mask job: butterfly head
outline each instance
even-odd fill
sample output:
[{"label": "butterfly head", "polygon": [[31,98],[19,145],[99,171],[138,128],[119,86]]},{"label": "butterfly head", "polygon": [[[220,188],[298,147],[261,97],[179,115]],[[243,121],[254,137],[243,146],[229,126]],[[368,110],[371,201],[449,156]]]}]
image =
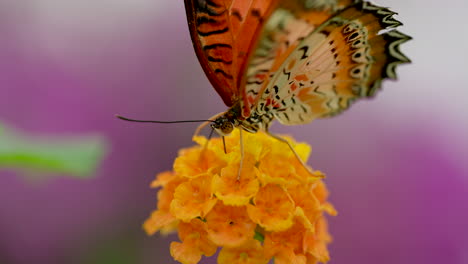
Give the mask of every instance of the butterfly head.
[{"label": "butterfly head", "polygon": [[233,130],[235,126],[233,122],[228,118],[224,115],[215,119],[211,125],[212,128],[221,136],[226,136],[232,133]]}]

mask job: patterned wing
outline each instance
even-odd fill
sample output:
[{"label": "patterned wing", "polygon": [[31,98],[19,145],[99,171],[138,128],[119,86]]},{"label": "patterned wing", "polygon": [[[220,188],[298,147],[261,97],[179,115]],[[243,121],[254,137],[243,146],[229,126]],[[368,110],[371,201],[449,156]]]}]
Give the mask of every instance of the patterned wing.
[{"label": "patterned wing", "polygon": [[256,37],[264,22],[264,18],[269,16],[269,13],[274,10],[277,0],[185,0],[185,4],[188,22],[194,47],[201,65],[213,86],[222,98],[226,105],[231,106],[240,100],[241,94],[239,90],[240,79],[242,75],[241,68],[245,68],[245,65]]},{"label": "patterned wing", "polygon": [[266,86],[282,64],[304,38],[338,11],[352,4],[354,0],[289,0],[281,2],[269,17],[263,28],[258,41],[247,65],[247,69],[242,82],[243,89],[242,114],[244,118],[249,117],[253,108],[255,107],[260,95],[264,90]]},{"label": "patterned wing", "polygon": [[348,107],[357,98],[373,96],[380,87],[384,78],[396,79],[395,67],[399,64],[411,61],[399,51],[399,45],[411,38],[396,30],[388,30],[402,24],[392,17],[395,13],[385,8],[379,7],[363,1],[359,1],[338,13],[305,37],[281,64],[269,83],[260,94],[255,110],[260,114],[271,111],[282,124],[291,125],[307,123],[316,118],[331,116],[339,113]]}]

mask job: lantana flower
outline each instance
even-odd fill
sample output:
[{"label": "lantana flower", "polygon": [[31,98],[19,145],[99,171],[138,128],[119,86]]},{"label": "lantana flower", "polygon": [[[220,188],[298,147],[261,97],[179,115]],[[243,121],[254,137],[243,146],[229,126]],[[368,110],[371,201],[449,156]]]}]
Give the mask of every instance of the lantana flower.
[{"label": "lantana flower", "polygon": [[[324,214],[336,215],[336,211],[331,204],[327,202],[328,191],[323,181],[323,173],[304,167],[298,160],[287,144],[260,132],[255,134],[245,133],[243,138],[244,154],[241,167],[241,150],[239,132],[236,131],[226,138],[226,152],[221,139],[212,139],[207,143],[205,137],[195,137],[196,146],[180,151],[174,163],[173,171],[160,173],[150,185],[154,188],[159,188],[157,208],[143,224],[144,229],[150,236],[159,231],[164,234],[176,231],[181,242],[171,242],[170,251],[174,259],[184,264],[195,264],[200,262],[202,256],[213,256],[219,248],[218,264],[265,264],[274,259],[275,264],[304,264],[323,263],[329,260],[327,246],[331,241]],[[291,138],[287,138],[299,156],[306,161],[312,149],[307,144],[297,143]]]}]

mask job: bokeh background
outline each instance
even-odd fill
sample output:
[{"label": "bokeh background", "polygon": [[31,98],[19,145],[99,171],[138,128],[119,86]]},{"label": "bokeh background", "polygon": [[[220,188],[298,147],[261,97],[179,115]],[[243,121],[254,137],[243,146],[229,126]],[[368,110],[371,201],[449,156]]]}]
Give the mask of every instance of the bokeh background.
[{"label": "bokeh background", "polygon": [[[114,119],[116,113],[142,119],[176,120],[205,118],[227,109],[207,80],[195,56],[189,36],[182,0],[0,0],[0,121],[26,134],[56,137],[75,135],[99,135],[108,141],[107,154],[92,178],[81,179],[60,175],[41,181],[30,181],[22,172],[0,170],[0,264],[111,263],[175,263],[169,255],[169,242],[177,237],[146,237],[140,225],[155,207],[155,191],[147,187],[157,172],[169,169],[178,149],[190,145],[195,124],[155,125],[128,123]],[[440,263],[468,264],[468,74],[468,40],[465,17],[468,5],[465,1],[379,0],[378,4],[391,7],[405,24],[400,30],[415,38],[401,48],[414,62],[398,68],[399,82],[384,82],[384,89],[376,98],[358,103],[341,116],[296,127],[273,126],[274,131],[290,134],[314,146],[310,164],[326,173],[332,201],[339,211],[339,216],[330,219],[330,228],[335,240],[331,246],[331,264],[369,263],[392,264]]]}]

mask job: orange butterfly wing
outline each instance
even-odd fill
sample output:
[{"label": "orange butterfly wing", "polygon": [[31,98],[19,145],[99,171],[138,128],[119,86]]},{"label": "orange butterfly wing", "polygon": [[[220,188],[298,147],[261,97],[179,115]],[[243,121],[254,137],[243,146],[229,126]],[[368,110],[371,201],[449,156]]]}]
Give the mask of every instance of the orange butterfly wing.
[{"label": "orange butterfly wing", "polygon": [[[405,42],[411,38],[395,30],[388,30],[402,24],[392,17],[395,13],[385,8],[376,6],[364,1],[356,1],[356,3],[347,7],[319,26],[314,31],[299,39],[298,45],[291,47],[292,52],[286,53],[285,59],[279,61],[279,66],[273,65],[272,69],[274,73],[263,87],[255,101],[253,110],[259,114],[272,112],[277,120],[283,124],[292,125],[308,123],[314,119],[335,115],[348,108],[353,101],[359,98],[371,96],[380,88],[382,80],[387,78],[396,79],[395,67],[402,63],[407,63],[411,61],[399,51],[399,45]],[[389,31],[381,33],[382,29]]]},{"label": "orange butterfly wing", "polygon": [[185,4],[188,22],[193,44],[200,63],[211,83],[221,97],[227,106],[231,106],[238,102],[242,96],[240,86],[240,80],[242,77],[246,62],[259,31],[262,27],[264,20],[271,12],[278,1],[274,0],[185,0]]},{"label": "orange butterfly wing", "polygon": [[262,30],[249,60],[247,64],[246,70],[241,81],[242,93],[242,115],[245,119],[250,116],[251,112],[256,106],[261,95],[274,75],[282,64],[305,37],[339,11],[352,4],[354,0],[321,1],[287,0],[279,3],[269,17]]}]

